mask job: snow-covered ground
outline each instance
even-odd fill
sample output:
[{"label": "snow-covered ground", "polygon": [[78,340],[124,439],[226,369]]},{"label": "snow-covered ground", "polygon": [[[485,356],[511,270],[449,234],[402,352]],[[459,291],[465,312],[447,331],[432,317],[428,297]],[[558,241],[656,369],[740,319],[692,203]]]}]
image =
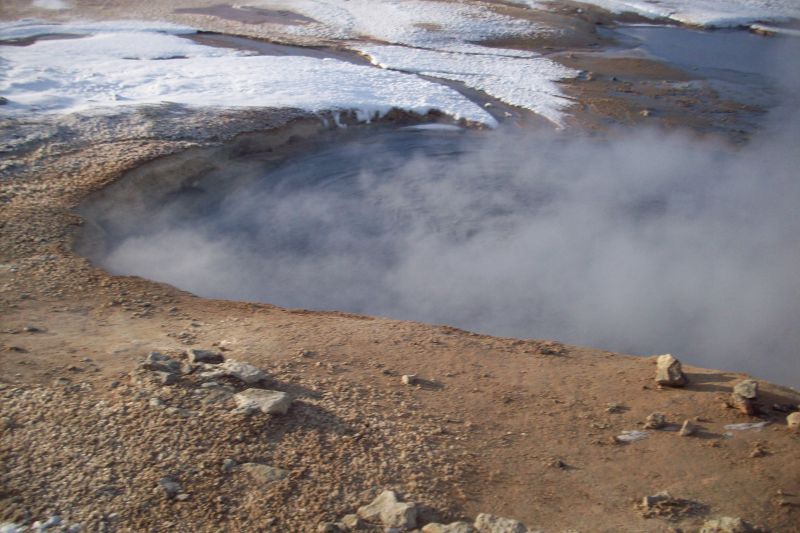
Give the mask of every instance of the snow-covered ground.
[{"label": "snow-covered ground", "polygon": [[534,34],[557,30],[495,13],[485,6],[453,2],[374,0],[291,0],[258,0],[247,5],[272,9],[287,9],[313,19],[314,23],[285,27],[281,30],[319,39],[335,39],[368,56],[378,68],[357,66],[333,60],[325,61],[301,57],[249,56],[240,52],[199,45],[175,36],[195,32],[192,28],[165,23],[119,22],[77,22],[61,25],[25,22],[0,24],[0,39],[14,39],[57,33],[84,35],[83,39],[38,42],[26,47],[0,46],[0,92],[13,103],[0,113],[22,109],[49,112],[70,112],[99,107],[168,101],[187,105],[293,107],[314,111],[329,109],[355,109],[364,116],[385,112],[394,107],[423,113],[434,108],[454,117],[494,125],[496,121],[484,110],[447,86],[422,79],[417,73],[462,83],[511,104],[540,114],[558,126],[563,122],[563,109],[569,104],[556,83],[560,79],[573,76],[577,73],[535,53],[486,47],[475,44],[483,39]]},{"label": "snow-covered ground", "polygon": [[563,117],[563,108],[570,103],[563,96],[555,80],[576,76],[576,72],[548,59],[531,54],[516,56],[452,52],[397,46],[360,46],[360,51],[369,57],[373,63],[381,67],[462,82],[467,86],[484,91],[488,94],[511,105],[529,109],[546,118],[555,124],[560,125]]},{"label": "snow-covered ground", "polygon": [[81,38],[38,41],[28,46],[0,46],[0,91],[11,103],[0,107],[0,113],[49,112],[72,112],[123,105],[170,102],[196,106],[246,107],[293,107],[311,111],[356,110],[364,120],[386,113],[393,107],[423,113],[436,109],[455,117],[494,126],[495,120],[479,106],[448,87],[427,81],[415,75],[356,65],[336,60],[291,56],[286,57],[256,56],[234,50],[200,45],[171,33],[186,33],[185,27],[157,26],[151,29],[139,24],[116,24],[94,25],[46,25],[20,27],[12,25],[0,28],[0,39],[46,33],[67,33],[90,34]]},{"label": "snow-covered ground", "polygon": [[[790,19],[800,19],[800,1],[796,0],[581,0],[585,3],[595,5],[616,13],[631,12],[650,18],[670,19],[681,23],[707,27],[727,27],[746,26],[758,22],[778,22]],[[527,2],[538,6],[539,2]]]}]

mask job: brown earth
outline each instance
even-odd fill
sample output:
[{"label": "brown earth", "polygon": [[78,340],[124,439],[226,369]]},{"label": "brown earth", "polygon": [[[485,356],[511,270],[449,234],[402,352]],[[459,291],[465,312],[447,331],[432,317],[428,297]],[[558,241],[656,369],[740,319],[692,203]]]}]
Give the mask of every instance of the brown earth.
[{"label": "brown earth", "polygon": [[[435,325],[204,299],[141,278],[110,276],[73,251],[83,222],[73,211],[83,199],[147,161],[193,148],[223,145],[259,150],[287,142],[289,131],[307,136],[322,128],[318,119],[293,111],[191,111],[164,104],[135,110],[116,117],[79,116],[37,120],[6,120],[0,126],[6,146],[0,174],[0,521],[28,522],[58,514],[68,523],[82,523],[87,531],[315,531],[319,522],[336,519],[368,502],[379,491],[390,487],[452,519],[486,512],[515,518],[546,531],[695,531],[709,517],[731,514],[775,532],[800,531],[800,434],[790,432],[775,404],[800,404],[798,392],[760,381],[762,414],[751,418],[727,407],[724,401],[741,374],[685,366],[691,382],[685,389],[660,389],[653,383],[655,360],[546,341],[497,338]],[[209,388],[193,373],[166,387],[136,366],[152,349],[177,357],[188,348],[219,349],[228,357],[256,364],[271,375],[269,387],[288,392],[296,399],[287,415],[246,417],[232,413],[230,394],[243,387],[233,381]],[[700,504],[687,517],[646,517],[636,506],[643,496],[663,491]],[[613,438],[626,430],[640,429],[651,412],[663,412],[674,425],[692,419],[701,429],[694,437],[680,437],[674,429],[652,431],[642,440],[622,445]],[[290,472],[286,479],[264,485],[222,467],[226,459],[272,464]],[[576,99],[599,124],[625,106],[602,110],[605,87],[591,84]],[[170,500],[158,483],[165,475],[178,479],[189,499]],[[120,16],[113,2],[85,3],[87,13]],[[593,72],[637,72],[643,66],[603,63]],[[725,424],[770,421],[763,430],[728,431]],[[402,374],[417,374],[421,379],[415,387],[401,384]],[[143,7],[161,13],[158,3],[143,3]],[[198,6],[199,2],[173,2],[178,7]],[[25,7],[3,16],[26,14]]]}]

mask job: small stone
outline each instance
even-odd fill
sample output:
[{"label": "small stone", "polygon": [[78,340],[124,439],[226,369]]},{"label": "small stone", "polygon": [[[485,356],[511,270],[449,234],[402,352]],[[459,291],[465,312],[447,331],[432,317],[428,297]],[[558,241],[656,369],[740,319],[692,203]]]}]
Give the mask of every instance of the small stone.
[{"label": "small stone", "polygon": [[160,398],[154,397],[149,400],[149,405],[152,407],[156,407],[161,408],[165,407],[165,404]]},{"label": "small stone", "polygon": [[5,97],[0,96],[0,105],[7,105],[9,102],[9,100]]},{"label": "small stone", "polygon": [[662,413],[653,413],[648,415],[644,424],[645,429],[661,429],[667,425],[667,421],[666,416]]},{"label": "small stone", "polygon": [[349,531],[359,530],[367,528],[365,522],[356,514],[349,514],[344,516],[341,520],[341,522],[345,527]]},{"label": "small stone", "polygon": [[769,455],[769,453],[764,447],[761,443],[755,442],[750,454],[750,458],[760,458]]},{"label": "small stone", "polygon": [[337,523],[327,522],[323,522],[318,525],[317,529],[317,533],[345,533],[346,530],[343,530]]},{"label": "small stone", "polygon": [[177,501],[185,501],[189,499],[190,497],[190,495],[185,493],[181,493],[174,497],[174,499]]},{"label": "small stone", "polygon": [[368,505],[359,508],[357,512],[358,516],[369,522],[376,522],[380,521],[384,526],[391,528],[401,528],[412,529],[416,526],[417,514],[416,504],[411,503],[401,502],[395,492],[390,490],[384,491]]},{"label": "small stone", "polygon": [[739,517],[721,517],[713,519],[707,520],[700,529],[699,533],[752,533],[756,531],[754,527]]},{"label": "small stone", "polygon": [[278,391],[259,389],[247,389],[234,395],[233,397],[237,405],[237,411],[246,414],[260,411],[265,414],[285,414],[288,410],[292,401],[291,397],[286,393]]},{"label": "small stone", "polygon": [[233,471],[237,467],[237,463],[235,460],[228,458],[229,459],[225,459],[222,465],[221,469],[223,473],[229,473]]},{"label": "small stone", "polygon": [[680,430],[679,435],[684,437],[691,436],[695,434],[697,430],[697,428],[691,421],[687,419],[683,423]]},{"label": "small stone", "polygon": [[645,109],[639,112],[640,116],[644,117],[648,117],[651,116],[652,112],[652,111],[648,109]]},{"label": "small stone", "polygon": [[732,393],[730,399],[731,406],[737,409],[744,414],[751,416],[757,414],[758,410],[756,402],[758,395],[758,383],[754,380],[748,379],[740,382],[735,385]]},{"label": "small stone", "polygon": [[788,415],[786,419],[788,428],[794,431],[800,431],[800,412],[796,412]]},{"label": "small stone", "polygon": [[182,492],[182,487],[174,478],[170,477],[164,477],[159,480],[159,484],[165,492],[168,498],[172,499],[180,493]]},{"label": "small stone", "polygon": [[288,471],[265,464],[255,463],[243,463],[237,467],[237,470],[244,472],[255,482],[261,484],[265,484],[284,479],[289,475]]},{"label": "small stone", "polygon": [[683,372],[681,362],[670,354],[658,355],[657,362],[656,376],[655,380],[657,384],[670,387],[683,387],[688,383],[688,379]]},{"label": "small stone", "polygon": [[653,495],[644,496],[641,505],[642,509],[650,509],[654,508],[658,504],[670,501],[672,499],[671,495],[667,492],[660,492]]},{"label": "small stone", "polygon": [[188,352],[188,358],[190,363],[197,364],[201,363],[212,364],[220,364],[224,362],[224,357],[221,353],[208,350],[194,349],[190,349]]},{"label": "small stone", "polygon": [[411,386],[415,385],[417,380],[417,376],[414,374],[407,374],[401,376],[401,382],[405,385]]},{"label": "small stone", "polygon": [[23,327],[23,331],[30,333],[41,333],[47,331],[44,329],[36,326],[30,325]]},{"label": "small stone", "polygon": [[247,363],[240,362],[232,360],[228,360],[223,363],[219,364],[214,370],[202,373],[200,377],[214,379],[220,377],[233,377],[247,384],[256,384],[268,377],[263,371],[256,367]]},{"label": "small stone", "polygon": [[181,366],[180,362],[174,360],[167,356],[155,351],[149,353],[142,365],[146,369],[154,371],[172,372],[176,372],[180,371]]},{"label": "small stone", "polygon": [[447,525],[439,523],[429,523],[421,529],[422,533],[474,533],[475,531],[474,527],[470,524],[466,522],[454,522]]},{"label": "small stone", "polygon": [[482,513],[477,516],[473,527],[480,533],[528,533],[528,528],[522,523],[513,519],[499,517],[489,514]]},{"label": "small stone", "polygon": [[177,383],[178,379],[175,373],[169,372],[159,371],[155,373],[160,384],[167,386]]}]

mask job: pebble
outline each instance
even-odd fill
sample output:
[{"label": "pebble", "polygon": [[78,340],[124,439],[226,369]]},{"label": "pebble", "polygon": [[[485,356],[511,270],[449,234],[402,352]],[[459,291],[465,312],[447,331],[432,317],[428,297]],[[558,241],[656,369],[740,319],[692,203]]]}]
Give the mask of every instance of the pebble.
[{"label": "pebble", "polygon": [[680,430],[679,435],[684,437],[691,436],[695,434],[697,429],[695,425],[691,421],[687,419],[683,423]]},{"label": "pebble", "polygon": [[401,382],[405,385],[412,386],[416,384],[417,380],[417,378],[416,374],[406,374],[401,376]]},{"label": "pebble", "polygon": [[644,425],[645,429],[661,429],[667,425],[667,420],[666,416],[662,413],[656,413],[649,414],[647,417]]}]

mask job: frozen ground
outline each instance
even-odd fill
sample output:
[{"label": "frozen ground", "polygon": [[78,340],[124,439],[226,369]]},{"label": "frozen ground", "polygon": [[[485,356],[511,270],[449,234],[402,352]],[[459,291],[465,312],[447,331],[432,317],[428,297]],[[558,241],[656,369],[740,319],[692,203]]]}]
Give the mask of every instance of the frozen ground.
[{"label": "frozen ground", "polygon": [[[616,13],[632,12],[650,18],[663,18],[686,24],[710,27],[726,27],[747,26],[753,23],[767,21],[778,22],[790,19],[800,19],[800,3],[795,0],[586,0],[585,3],[596,5]],[[537,6],[540,2],[526,2]]]},{"label": "frozen ground", "polygon": [[484,39],[552,32],[556,29],[498,14],[484,6],[446,2],[316,2],[256,2],[254,6],[272,9],[290,9],[315,21],[308,24],[281,27],[283,31],[317,39],[345,40],[344,45],[369,56],[378,69],[298,57],[250,57],[240,52],[189,43],[173,35],[192,33],[192,28],[167,23],[123,22],[74,22],[66,24],[15,22],[0,25],[0,39],[22,39],[44,34],[78,34],[87,38],[67,41],[40,41],[26,47],[0,46],[0,55],[6,61],[0,70],[0,91],[13,103],[4,110],[69,112],[101,107],[167,101],[190,105],[292,107],[313,111],[328,109],[353,109],[368,117],[395,107],[423,113],[434,108],[454,117],[494,126],[494,118],[449,87],[419,78],[419,74],[463,83],[508,103],[538,113],[557,125],[562,125],[564,108],[569,104],[555,82],[577,73],[535,53],[485,47],[474,43]]},{"label": "frozen ground", "polygon": [[313,111],[355,109],[364,119],[383,114],[395,107],[424,114],[435,108],[456,118],[493,125],[495,120],[481,108],[454,90],[413,75],[356,65],[336,60],[293,56],[281,57],[249,55],[243,52],[200,45],[172,34],[187,31],[177,26],[157,26],[150,28],[137,24],[115,24],[93,25],[71,25],[5,26],[0,34],[5,39],[45,33],[79,33],[87,36],[76,39],[38,41],[28,46],[0,46],[4,62],[0,68],[0,92],[11,102],[2,108],[2,113],[51,112],[72,112],[123,105],[170,102],[194,106],[249,107],[290,107]]}]

